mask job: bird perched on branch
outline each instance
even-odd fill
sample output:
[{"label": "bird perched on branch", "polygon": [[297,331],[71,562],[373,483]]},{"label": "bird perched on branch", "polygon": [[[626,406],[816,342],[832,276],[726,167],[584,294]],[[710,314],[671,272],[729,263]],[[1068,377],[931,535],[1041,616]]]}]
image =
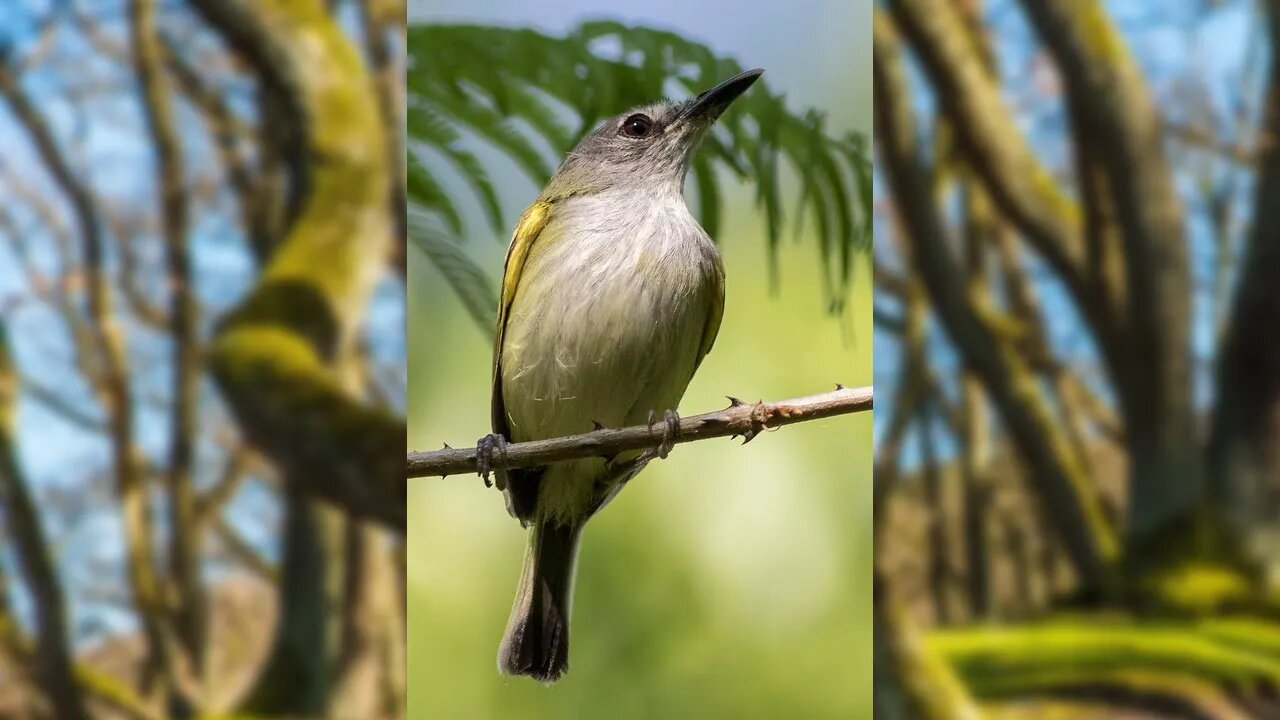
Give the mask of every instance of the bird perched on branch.
[{"label": "bird perched on branch", "polygon": [[[674,411],[697,367],[713,345],[721,320],[724,298],[724,273],[719,251],[685,205],[682,188],[692,154],[719,115],[764,72],[751,69],[689,100],[639,106],[605,122],[573,148],[537,199],[520,218],[506,257],[498,314],[493,373],[492,434],[479,441],[481,474],[493,470],[511,513],[529,528],[529,543],[514,606],[499,651],[499,671],[554,683],[567,669],[569,617],[578,544],[584,524],[654,457],[667,457],[680,424]],[[662,440],[654,449],[553,464],[537,469],[502,469],[501,454],[504,444],[586,432],[603,425],[613,427],[653,422],[657,412],[664,416]]]}]

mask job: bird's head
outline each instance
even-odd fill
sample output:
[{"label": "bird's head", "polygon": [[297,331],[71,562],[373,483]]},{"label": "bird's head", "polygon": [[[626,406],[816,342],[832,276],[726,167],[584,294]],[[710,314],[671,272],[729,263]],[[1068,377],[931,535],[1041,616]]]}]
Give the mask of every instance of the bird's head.
[{"label": "bird's head", "polygon": [[633,108],[608,120],[587,136],[567,155],[548,188],[552,194],[568,194],[600,192],[611,188],[633,186],[639,189],[681,190],[690,158],[707,131],[731,103],[749,88],[764,71],[756,69],[741,73],[688,100],[654,103]]}]

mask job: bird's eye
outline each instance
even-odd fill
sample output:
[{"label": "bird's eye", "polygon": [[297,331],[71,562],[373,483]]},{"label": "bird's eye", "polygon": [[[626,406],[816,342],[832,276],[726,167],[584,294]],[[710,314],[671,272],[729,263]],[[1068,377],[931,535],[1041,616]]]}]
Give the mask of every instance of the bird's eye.
[{"label": "bird's eye", "polygon": [[643,114],[635,114],[627,118],[623,123],[620,130],[621,134],[631,138],[644,138],[649,136],[653,129],[653,121],[647,116]]}]

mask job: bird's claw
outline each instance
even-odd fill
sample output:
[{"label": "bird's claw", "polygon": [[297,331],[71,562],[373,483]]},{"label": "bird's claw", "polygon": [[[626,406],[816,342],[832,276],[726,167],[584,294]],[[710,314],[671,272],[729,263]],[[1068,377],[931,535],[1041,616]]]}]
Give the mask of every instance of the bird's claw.
[{"label": "bird's claw", "polygon": [[[661,440],[654,451],[659,459],[666,459],[676,443],[680,433],[680,417],[674,410],[665,410],[663,417],[663,428]],[[656,423],[656,414],[651,409],[647,423],[651,426]]]},{"label": "bird's claw", "polygon": [[507,459],[506,454],[506,439],[502,435],[494,433],[478,439],[476,447],[476,458],[477,472],[484,480],[486,487],[490,487],[494,484],[490,479],[490,474],[494,475],[499,490],[505,489],[505,472]]}]

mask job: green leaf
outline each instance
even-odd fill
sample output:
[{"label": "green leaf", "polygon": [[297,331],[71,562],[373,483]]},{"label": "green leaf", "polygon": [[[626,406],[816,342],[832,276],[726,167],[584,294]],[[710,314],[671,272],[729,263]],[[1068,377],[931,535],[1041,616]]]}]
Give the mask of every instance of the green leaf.
[{"label": "green leaf", "polygon": [[461,251],[456,242],[451,242],[432,227],[423,209],[410,205],[408,209],[408,236],[411,241],[441,273],[462,302],[468,313],[484,333],[492,332],[497,314],[497,293],[484,272]]},{"label": "green leaf", "polygon": [[699,214],[701,223],[704,229],[713,240],[717,239],[719,230],[721,201],[714,166],[702,156],[693,163],[693,170],[699,198]]},{"label": "green leaf", "polygon": [[450,230],[456,234],[462,231],[462,219],[450,199],[415,155],[411,154],[407,157],[406,174],[406,193],[409,199],[423,209],[436,212],[443,220]]},{"label": "green leaf", "polygon": [[[457,135],[450,133],[424,133],[416,138],[428,147],[432,147],[447,158],[477,195],[494,232],[501,237],[505,229],[499,200],[496,191],[483,166],[474,154],[462,148],[459,144]],[[432,114],[429,109],[410,106],[407,111],[407,124],[412,135],[414,128],[431,126]]]}]

